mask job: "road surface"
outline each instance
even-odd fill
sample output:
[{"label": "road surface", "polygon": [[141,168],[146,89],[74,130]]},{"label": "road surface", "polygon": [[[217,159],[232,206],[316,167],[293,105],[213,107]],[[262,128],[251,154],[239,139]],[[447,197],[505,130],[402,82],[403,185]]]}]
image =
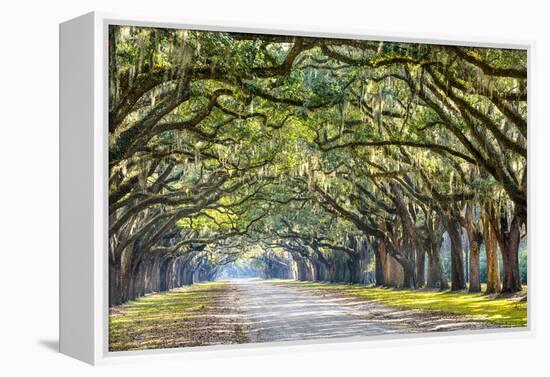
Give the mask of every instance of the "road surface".
[{"label": "road surface", "polygon": [[368,336],[377,335],[490,328],[494,326],[484,322],[477,322],[462,316],[443,316],[415,310],[408,310],[392,308],[378,304],[332,294],[325,294],[305,288],[259,280],[231,280],[229,284],[233,285],[236,296],[232,304],[238,306],[239,316],[250,342],[262,342]]}]

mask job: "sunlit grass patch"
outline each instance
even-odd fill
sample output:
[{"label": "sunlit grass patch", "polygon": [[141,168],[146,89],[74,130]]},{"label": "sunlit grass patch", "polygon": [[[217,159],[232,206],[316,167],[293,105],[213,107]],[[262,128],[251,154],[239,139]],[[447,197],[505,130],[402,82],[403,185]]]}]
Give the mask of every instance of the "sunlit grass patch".
[{"label": "sunlit grass patch", "polygon": [[208,308],[214,298],[216,290],[223,290],[225,283],[217,282],[215,283],[201,283],[139,298],[126,304],[111,308],[109,318],[109,349],[113,351],[131,349],[165,348],[194,341],[182,336],[182,327],[186,324],[185,319],[200,315]]},{"label": "sunlit grass patch", "polygon": [[518,297],[510,298],[501,298],[494,295],[490,296],[482,293],[476,294],[470,293],[429,290],[425,289],[417,290],[411,290],[387,288],[378,288],[360,285],[353,285],[332,283],[285,281],[280,280],[286,284],[293,284],[302,287],[321,289],[339,293],[365,300],[374,301],[389,306],[410,309],[414,309],[445,313],[466,315],[474,319],[491,322],[505,327],[527,327],[527,300],[519,300],[527,294],[527,287]]}]

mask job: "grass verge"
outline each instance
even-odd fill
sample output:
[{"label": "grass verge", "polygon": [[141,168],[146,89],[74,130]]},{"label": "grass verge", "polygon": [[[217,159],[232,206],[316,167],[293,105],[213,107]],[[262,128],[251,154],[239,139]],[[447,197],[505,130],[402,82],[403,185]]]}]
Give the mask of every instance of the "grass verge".
[{"label": "grass verge", "polygon": [[490,322],[506,327],[527,327],[527,300],[522,300],[527,294],[527,289],[512,298],[503,298],[493,295],[431,290],[426,289],[414,290],[387,288],[380,288],[368,286],[332,283],[314,282],[284,281],[280,282],[306,288],[322,290],[333,293],[337,293],[367,301],[373,301],[385,305],[400,308],[465,315],[473,319]]},{"label": "grass verge", "polygon": [[242,329],[235,329],[232,323],[224,322],[224,316],[230,309],[225,307],[226,298],[230,293],[227,284],[221,282],[195,284],[164,292],[149,295],[110,309],[109,318],[109,347],[110,351],[168,348],[226,343],[239,343],[245,341]]}]

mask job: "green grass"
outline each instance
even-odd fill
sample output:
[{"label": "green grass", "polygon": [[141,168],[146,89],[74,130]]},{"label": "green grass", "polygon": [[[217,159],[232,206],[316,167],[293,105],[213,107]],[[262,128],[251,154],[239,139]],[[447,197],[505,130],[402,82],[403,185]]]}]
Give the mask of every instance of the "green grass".
[{"label": "green grass", "polygon": [[303,287],[325,290],[364,300],[375,301],[382,304],[394,307],[464,315],[479,320],[491,322],[505,327],[527,327],[527,301],[519,301],[520,298],[527,295],[527,288],[514,298],[501,298],[482,294],[429,290],[425,289],[419,290],[412,290],[385,288],[376,288],[367,286],[331,283],[287,281],[280,281],[286,284],[293,284]]},{"label": "green grass", "polygon": [[223,290],[224,283],[201,283],[139,298],[126,304],[111,308],[109,318],[109,347],[111,351],[134,349],[162,348],[174,346],[170,341],[182,346],[187,342],[193,342],[193,339],[185,339],[185,333],[181,328],[188,323],[187,319],[202,313],[208,308],[216,293]]}]

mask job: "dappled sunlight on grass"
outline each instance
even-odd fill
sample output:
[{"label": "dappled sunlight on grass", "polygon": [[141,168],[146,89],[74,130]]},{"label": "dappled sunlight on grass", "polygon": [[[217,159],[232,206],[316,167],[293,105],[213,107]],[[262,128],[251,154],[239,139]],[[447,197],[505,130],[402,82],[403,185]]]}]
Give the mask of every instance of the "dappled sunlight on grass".
[{"label": "dappled sunlight on grass", "polygon": [[203,283],[180,288],[170,291],[149,295],[110,309],[109,324],[109,346],[111,351],[130,349],[162,348],[192,343],[194,339],[185,339],[185,328],[186,320],[202,315],[211,304],[217,291],[224,288],[224,283]]},{"label": "dappled sunlight on grass", "polygon": [[365,300],[374,301],[386,305],[395,307],[465,315],[480,320],[487,321],[508,327],[522,327],[527,326],[527,301],[519,299],[528,293],[526,287],[519,297],[509,298],[501,298],[480,293],[474,294],[459,292],[428,290],[411,290],[387,288],[379,288],[357,285],[309,282],[285,281],[278,281],[285,284],[293,284],[303,287],[320,289],[335,292]]}]

